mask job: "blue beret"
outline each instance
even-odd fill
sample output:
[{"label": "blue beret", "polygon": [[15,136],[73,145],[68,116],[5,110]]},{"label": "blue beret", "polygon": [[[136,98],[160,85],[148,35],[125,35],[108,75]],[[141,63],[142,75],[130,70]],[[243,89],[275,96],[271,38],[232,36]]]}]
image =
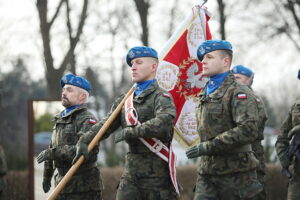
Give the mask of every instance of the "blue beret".
[{"label": "blue beret", "polygon": [[89,92],[90,92],[91,88],[91,85],[89,81],[84,78],[80,76],[75,76],[75,75],[70,73],[65,75],[61,78],[60,83],[62,88],[67,84],[76,86],[81,88]]},{"label": "blue beret", "polygon": [[241,74],[246,76],[249,77],[253,76],[253,71],[248,68],[244,67],[246,66],[241,65],[237,65],[232,68],[232,72],[235,74]]},{"label": "blue beret", "polygon": [[213,51],[220,50],[227,50],[232,51],[232,47],[231,43],[225,40],[208,40],[200,44],[200,45],[197,50],[197,56],[200,61],[202,61],[204,56],[208,53]]},{"label": "blue beret", "polygon": [[298,79],[300,79],[300,68],[298,71]]},{"label": "blue beret", "polygon": [[158,58],[158,56],[157,52],[153,48],[145,46],[138,46],[130,49],[126,57],[126,61],[127,63],[130,67],[132,66],[131,61],[136,58],[143,57],[149,57]]}]

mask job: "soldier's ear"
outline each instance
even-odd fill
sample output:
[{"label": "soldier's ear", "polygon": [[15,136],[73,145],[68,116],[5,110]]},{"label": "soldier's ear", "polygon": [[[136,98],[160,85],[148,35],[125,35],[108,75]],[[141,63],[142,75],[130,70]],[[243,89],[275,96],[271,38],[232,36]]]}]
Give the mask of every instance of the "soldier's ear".
[{"label": "soldier's ear", "polygon": [[230,62],[231,62],[229,57],[227,55],[224,59],[224,61],[226,64],[226,66],[230,66]]},{"label": "soldier's ear", "polygon": [[87,98],[87,94],[85,92],[81,92],[79,96],[79,101],[81,102],[85,102]]},{"label": "soldier's ear", "polygon": [[155,72],[157,70],[158,64],[154,63],[153,65],[152,63],[152,68]]}]

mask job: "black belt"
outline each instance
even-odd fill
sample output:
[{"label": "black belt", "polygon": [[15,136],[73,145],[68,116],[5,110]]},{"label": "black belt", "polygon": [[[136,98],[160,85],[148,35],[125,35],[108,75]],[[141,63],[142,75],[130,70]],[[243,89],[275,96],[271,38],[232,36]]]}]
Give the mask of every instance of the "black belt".
[{"label": "black belt", "polygon": [[[95,162],[91,163],[85,164],[81,166],[80,167],[76,172],[75,174],[79,174],[85,171],[95,167],[97,166],[96,163],[97,162]],[[57,168],[57,170],[59,174],[59,175],[64,176],[65,176],[65,175],[69,170],[72,167],[69,167],[65,168]]]}]

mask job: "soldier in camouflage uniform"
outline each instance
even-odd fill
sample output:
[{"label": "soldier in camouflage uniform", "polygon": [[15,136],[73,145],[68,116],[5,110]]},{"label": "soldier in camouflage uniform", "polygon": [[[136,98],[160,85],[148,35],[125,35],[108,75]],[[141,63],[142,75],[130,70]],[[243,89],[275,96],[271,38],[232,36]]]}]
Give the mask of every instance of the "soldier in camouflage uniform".
[{"label": "soldier in camouflage uniform", "polygon": [[[121,126],[122,130],[116,133],[115,142],[126,141],[129,146],[129,151],[126,156],[125,161],[125,169],[121,178],[116,195],[118,200],[169,200],[178,199],[169,175],[168,163],[160,158],[147,148],[138,138],[156,138],[162,141],[166,146],[170,145],[173,135],[173,128],[176,112],[174,104],[170,94],[160,88],[155,78],[156,71],[158,64],[157,54],[154,49],[147,47],[134,47],[127,53],[127,63],[130,67],[132,80],[136,85],[133,100],[134,107],[136,111],[141,124],[133,126],[129,126],[126,124],[124,107],[116,119],[111,125],[104,137],[108,137],[111,133]],[[81,155],[87,154],[86,148],[88,144],[103,125],[113,111],[123,98],[117,99],[107,117],[96,124],[88,133],[81,137],[78,143],[77,158]]]},{"label": "soldier in camouflage uniform", "polygon": [[[262,192],[258,194],[258,199],[261,200],[265,200],[266,198],[265,183],[266,182],[265,177],[266,179],[265,165],[264,150],[261,142],[264,138],[263,132],[264,130],[265,123],[267,119],[267,116],[265,107],[263,102],[261,98],[255,94],[258,107],[258,115],[259,119],[258,123],[259,135],[258,139],[251,145],[255,155],[259,161],[259,165],[256,171],[258,179],[263,186],[263,188],[264,188]],[[251,70],[247,68],[242,65],[238,65],[234,67],[233,67],[232,71],[234,74],[236,81],[241,84],[248,86],[252,90],[251,86],[253,82],[254,74]]]},{"label": "soldier in camouflage uniform", "polygon": [[[50,147],[40,153],[37,158],[38,163],[45,161],[44,166],[43,188],[44,192],[48,192],[51,186],[51,180],[56,167],[58,173],[55,176],[55,186],[59,183],[71,167],[76,151],[76,144],[80,137],[93,126],[96,122],[94,115],[87,110],[85,103],[89,95],[91,88],[90,83],[82,77],[71,74],[67,74],[61,79],[62,95],[62,104],[66,109],[54,117],[54,125]],[[78,170],[57,197],[58,200],[74,200],[78,199],[101,200],[102,198],[101,192],[102,184],[99,170],[96,165],[98,151],[100,147],[96,146],[93,150],[87,157]]]},{"label": "soldier in camouflage uniform", "polygon": [[0,146],[0,198],[1,200],[1,196],[4,189],[6,185],[6,181],[5,176],[7,172],[7,167],[6,158],[4,152],[4,151],[1,145]]},{"label": "soldier in camouflage uniform", "polygon": [[[288,151],[291,146],[290,142],[295,136],[300,134],[300,100],[297,100],[289,112],[287,117],[284,121],[282,125],[275,145],[276,149],[277,155],[281,164],[284,169],[288,169],[291,163],[293,167],[293,171],[292,176],[289,180],[288,191],[288,195],[287,200],[300,200],[300,168],[299,159],[292,155],[292,159],[288,155]],[[300,69],[297,77],[300,79]],[[297,141],[299,145],[300,141]],[[298,153],[299,156],[299,148]]]},{"label": "soldier in camouflage uniform", "polygon": [[201,92],[199,98],[199,104],[196,110],[197,128],[200,138],[200,143],[186,151],[187,157],[192,158],[200,157],[198,169],[198,176],[195,191],[194,200],[241,200],[256,199],[256,195],[262,191],[262,186],[257,179],[256,170],[259,163],[251,149],[251,144],[258,139],[258,116],[257,104],[253,92],[246,86],[242,86],[236,82],[233,74],[229,71],[232,59],[232,46],[228,41],[222,40],[212,40],[203,42],[197,50],[198,59],[203,63],[203,74],[211,78],[206,86]]}]

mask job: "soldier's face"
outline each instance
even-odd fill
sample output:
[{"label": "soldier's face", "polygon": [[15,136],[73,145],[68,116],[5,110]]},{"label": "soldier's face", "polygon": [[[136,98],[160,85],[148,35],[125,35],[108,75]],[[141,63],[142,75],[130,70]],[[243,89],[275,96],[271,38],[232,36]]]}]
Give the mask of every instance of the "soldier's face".
[{"label": "soldier's face", "polygon": [[244,75],[240,74],[234,74],[236,81],[240,84],[249,86],[250,84],[250,78]]},{"label": "soldier's face", "polygon": [[203,67],[203,75],[210,77],[214,75],[220,74],[225,72],[229,70],[228,63],[228,57],[224,57],[217,49],[217,51],[213,51],[205,55],[202,61]]},{"label": "soldier's face", "polygon": [[131,77],[133,82],[143,82],[145,81],[154,79],[157,67],[157,63],[155,59],[150,57],[142,57],[134,59],[130,62],[132,63],[131,70]]},{"label": "soldier's face", "polygon": [[62,104],[64,107],[68,107],[80,104],[80,95],[81,95],[78,87],[71,85],[65,85],[63,88],[61,97],[62,103]]}]

